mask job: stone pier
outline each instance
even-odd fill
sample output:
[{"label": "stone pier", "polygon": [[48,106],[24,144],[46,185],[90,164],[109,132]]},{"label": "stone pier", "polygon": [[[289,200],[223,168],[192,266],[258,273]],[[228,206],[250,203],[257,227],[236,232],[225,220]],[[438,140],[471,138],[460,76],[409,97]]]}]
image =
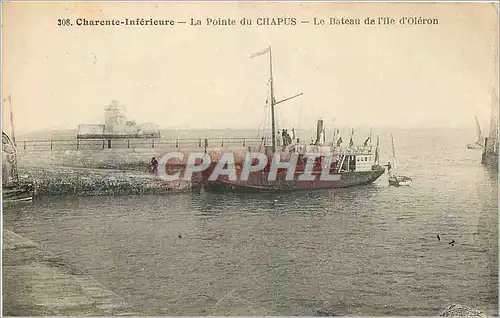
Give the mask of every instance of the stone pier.
[{"label": "stone pier", "polygon": [[31,166],[27,167],[20,167],[19,171],[21,180],[27,183],[33,183],[35,191],[35,197],[46,196],[92,196],[115,195],[132,195],[161,194],[185,192],[192,191],[197,184],[196,182],[179,180],[180,181],[163,181],[159,177],[147,172],[131,171],[108,169],[95,169],[81,168],[58,166],[44,167]]},{"label": "stone pier", "polygon": [[107,289],[93,278],[68,266],[61,260],[54,257],[49,252],[42,249],[38,244],[13,232],[3,229],[3,315],[8,316],[71,316],[134,315],[123,298]]}]

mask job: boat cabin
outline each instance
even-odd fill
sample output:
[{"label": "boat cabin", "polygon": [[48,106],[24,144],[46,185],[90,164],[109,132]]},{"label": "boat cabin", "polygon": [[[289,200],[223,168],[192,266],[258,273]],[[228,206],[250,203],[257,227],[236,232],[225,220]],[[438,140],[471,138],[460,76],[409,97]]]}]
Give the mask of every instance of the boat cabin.
[{"label": "boat cabin", "polygon": [[354,155],[352,159],[349,163],[349,168],[353,167],[355,169],[352,171],[370,171],[372,170],[373,162],[373,158],[371,154],[362,154],[360,155]]},{"label": "boat cabin", "polygon": [[[295,144],[289,151],[299,156],[299,161],[304,160],[303,165],[305,162],[307,154],[321,154],[321,157],[317,159],[319,165],[324,163],[325,157],[329,156],[333,152],[333,161],[331,166],[332,172],[334,171],[338,173],[343,172],[356,172],[371,171],[374,164],[374,157],[370,150],[359,149],[343,150],[339,148],[332,148],[328,146],[305,145]],[[267,156],[272,156],[272,147],[266,146]],[[288,152],[282,149],[283,153]]]}]

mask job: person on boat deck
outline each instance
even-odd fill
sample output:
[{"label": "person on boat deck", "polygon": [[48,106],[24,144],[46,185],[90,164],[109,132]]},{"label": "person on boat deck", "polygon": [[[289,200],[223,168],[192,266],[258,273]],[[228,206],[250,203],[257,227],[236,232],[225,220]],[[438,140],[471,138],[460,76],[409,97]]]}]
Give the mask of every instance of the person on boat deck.
[{"label": "person on boat deck", "polygon": [[387,166],[387,170],[389,173],[392,167],[390,162],[388,162],[386,166]]},{"label": "person on boat deck", "polygon": [[154,173],[157,173],[158,169],[158,162],[155,157],[152,157],[150,164],[152,169],[153,174]]},{"label": "person on boat deck", "polygon": [[282,136],[283,142],[283,146],[287,146],[287,134],[285,129],[283,129],[281,134]]},{"label": "person on boat deck", "polygon": [[287,130],[285,130],[286,136],[286,145],[290,145],[292,142],[291,136],[289,134]]},{"label": "person on boat deck", "polygon": [[277,131],[277,135],[276,142],[277,140],[277,145],[280,146],[281,142],[281,137],[282,139],[281,134],[279,130]]}]

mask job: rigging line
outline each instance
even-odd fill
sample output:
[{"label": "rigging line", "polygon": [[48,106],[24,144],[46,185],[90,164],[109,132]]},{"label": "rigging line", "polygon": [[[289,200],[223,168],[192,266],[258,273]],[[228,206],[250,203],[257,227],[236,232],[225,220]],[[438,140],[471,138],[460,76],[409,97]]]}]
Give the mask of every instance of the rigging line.
[{"label": "rigging line", "polygon": [[[269,88],[266,95],[266,102],[265,100],[264,110],[262,114],[261,121],[260,125],[257,131],[257,136],[260,137],[263,130],[264,130],[264,126],[267,122],[266,121],[267,117],[267,113],[269,105]],[[269,86],[269,80],[267,83],[267,86]]]},{"label": "rigging line", "polygon": [[275,121],[276,130],[280,130],[279,128],[281,127],[280,124],[282,121],[282,117],[281,110],[279,108],[275,108],[275,112],[276,116]]},{"label": "rigging line", "polygon": [[266,82],[267,89],[266,94],[266,102],[264,112],[264,124],[262,128],[262,137],[266,138],[267,140],[267,133],[269,124],[270,125],[268,115],[269,111],[270,113],[272,95],[271,92],[271,80],[269,77]]},{"label": "rigging line", "polygon": [[302,103],[300,107],[299,105],[299,112],[298,116],[296,120],[296,124],[295,127],[299,127],[298,126],[300,122],[300,120],[302,113]]},{"label": "rigging line", "polygon": [[[265,115],[266,114],[262,113],[261,118],[260,125],[257,131],[257,136],[260,136],[261,131],[262,131],[265,119]],[[266,101],[266,105],[264,107],[264,112],[267,108],[267,99]]]},{"label": "rigging line", "polygon": [[268,115],[269,112],[271,107],[271,102],[270,104],[271,99],[270,84],[268,81],[269,90],[267,92],[267,98],[265,107],[264,118],[264,124],[262,128],[262,134],[265,138],[269,137],[267,136],[267,132],[269,131],[270,122],[269,121],[270,119]]},{"label": "rigging line", "polygon": [[[274,96],[273,93],[273,88],[272,86],[273,84],[270,78],[268,81],[268,88],[269,86],[268,95],[268,102],[266,110],[267,117],[266,115],[265,120],[264,134],[272,143],[272,134],[273,136],[272,129],[272,122],[273,118],[272,118],[268,115],[271,110],[271,106],[272,107],[274,108],[274,112],[276,115],[276,107],[271,104],[271,101]],[[277,125],[276,121],[276,117],[275,116],[274,121],[275,126]]]}]

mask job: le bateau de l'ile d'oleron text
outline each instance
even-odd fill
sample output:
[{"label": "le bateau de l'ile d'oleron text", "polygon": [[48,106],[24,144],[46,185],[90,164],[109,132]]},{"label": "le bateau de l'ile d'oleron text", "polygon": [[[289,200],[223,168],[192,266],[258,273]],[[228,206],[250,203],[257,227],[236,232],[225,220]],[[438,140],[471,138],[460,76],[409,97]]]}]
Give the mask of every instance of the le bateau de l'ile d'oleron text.
[{"label": "le bateau de l'ile d'oleron text", "polygon": [[123,26],[154,27],[172,27],[178,25],[197,27],[203,26],[212,27],[253,26],[262,27],[287,27],[300,25],[323,26],[392,26],[396,25],[415,26],[438,25],[440,19],[433,17],[411,16],[389,17],[391,16],[377,16],[375,17],[352,18],[348,17],[312,17],[308,19],[300,19],[293,17],[267,17],[249,18],[245,17],[241,18],[223,18],[219,17],[203,18],[196,18],[192,17],[178,20],[170,19],[136,18],[110,19],[102,19],[98,20],[79,17],[75,19],[65,18],[57,20],[57,26],[64,27],[69,27],[73,26],[84,27]]}]

